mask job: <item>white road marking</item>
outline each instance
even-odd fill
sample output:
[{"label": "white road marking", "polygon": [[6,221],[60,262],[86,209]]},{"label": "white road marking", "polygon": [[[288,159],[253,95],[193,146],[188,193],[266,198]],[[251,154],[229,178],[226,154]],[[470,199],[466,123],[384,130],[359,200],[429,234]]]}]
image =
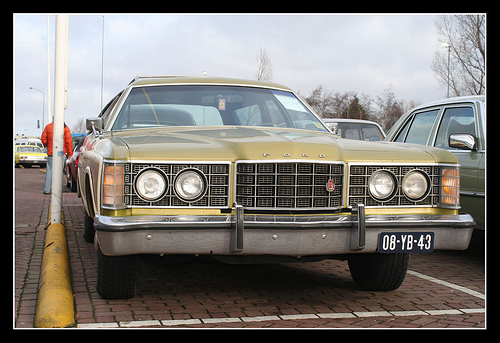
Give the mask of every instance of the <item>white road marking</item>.
[{"label": "white road marking", "polygon": [[212,324],[238,322],[254,322],[277,321],[311,319],[334,319],[345,318],[384,317],[421,316],[450,315],[458,315],[476,313],[485,313],[485,308],[478,308],[476,309],[462,309],[440,310],[424,310],[408,311],[375,311],[339,313],[326,313],[308,314],[286,315],[276,315],[266,316],[244,317],[208,318],[172,320],[161,320],[133,321],[106,323],[86,323],[78,324],[77,327],[90,329],[99,328],[137,327],[158,326],[172,326],[202,324]]},{"label": "white road marking", "polygon": [[148,326],[152,326],[161,325],[160,321],[156,320],[148,320],[144,321],[128,321],[120,322],[120,327],[135,327]]},{"label": "white road marking", "polygon": [[180,320],[174,320],[162,321],[162,325],[167,326],[187,325],[197,324],[201,324],[202,323],[200,319],[184,319]]},{"label": "white road marking", "polygon": [[458,290],[478,298],[485,300],[485,294],[469,289],[465,287],[435,278],[421,273],[410,270],[408,270],[407,273],[414,276],[439,284],[443,285],[450,288]]},{"label": "white road marking", "polygon": [[359,318],[366,317],[375,317],[392,316],[392,314],[390,312],[386,311],[368,311],[364,312],[353,312],[353,314],[357,317],[361,317]]},{"label": "white road marking", "polygon": [[[461,315],[462,314],[485,313],[485,308],[477,308],[475,309],[460,309],[438,310],[423,310],[401,311],[368,311],[362,312],[328,313],[306,314],[243,317],[207,318],[196,319],[166,320],[129,321],[106,323],[84,323],[76,325],[79,328],[87,328],[91,329],[96,328],[141,327],[154,326],[178,326],[183,325],[206,324],[228,323],[235,322],[254,322],[277,321],[313,319],[331,319],[348,318],[381,317],[392,316],[396,317],[411,316]],[[454,289],[458,290],[481,299],[485,299],[485,295],[481,293],[462,286],[435,278],[412,270],[408,270],[408,274]]]}]

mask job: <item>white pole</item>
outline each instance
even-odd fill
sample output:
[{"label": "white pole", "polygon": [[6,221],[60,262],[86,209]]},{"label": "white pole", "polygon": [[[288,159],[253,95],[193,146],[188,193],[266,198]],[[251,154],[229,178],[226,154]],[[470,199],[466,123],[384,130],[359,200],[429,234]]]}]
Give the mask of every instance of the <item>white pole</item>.
[{"label": "white pole", "polygon": [[63,163],[64,141],[64,119],[65,97],[65,89],[67,69],[67,62],[66,57],[67,45],[68,15],[56,15],[56,33],[55,56],[54,115],[53,140],[53,157],[52,180],[51,217],[51,224],[57,223],[61,223],[62,203],[62,181]]},{"label": "white pole", "polygon": [[50,40],[49,19],[49,15],[47,15],[47,95],[48,102],[47,104],[48,108],[47,113],[47,124],[51,123],[52,119],[51,108],[51,87],[50,66]]},{"label": "white pole", "polygon": [[101,90],[100,107],[100,111],[102,111],[103,107],[103,80],[104,60],[104,16],[103,14],[102,27],[102,33],[101,59]]}]

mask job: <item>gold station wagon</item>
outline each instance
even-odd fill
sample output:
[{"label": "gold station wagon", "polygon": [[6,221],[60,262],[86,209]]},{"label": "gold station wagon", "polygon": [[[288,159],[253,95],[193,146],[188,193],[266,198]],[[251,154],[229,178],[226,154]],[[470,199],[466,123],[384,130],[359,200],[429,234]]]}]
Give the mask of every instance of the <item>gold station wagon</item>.
[{"label": "gold station wagon", "polygon": [[459,166],[453,154],[441,149],[407,144],[348,140],[332,134],[311,108],[290,89],[281,85],[244,80],[201,77],[137,77],[104,108],[99,117],[86,119],[90,132],[80,154],[78,187],[85,207],[84,234],[86,240],[95,242],[98,262],[97,289],[102,298],[131,298],[137,293],[139,256],[145,254],[173,257],[208,255],[227,263],[248,263],[314,261],[325,259],[347,259],[352,276],[358,287],[368,290],[388,291],[400,287],[406,274],[410,253],[429,252],[439,249],[467,249],[475,223],[469,214],[460,213],[459,196]]}]

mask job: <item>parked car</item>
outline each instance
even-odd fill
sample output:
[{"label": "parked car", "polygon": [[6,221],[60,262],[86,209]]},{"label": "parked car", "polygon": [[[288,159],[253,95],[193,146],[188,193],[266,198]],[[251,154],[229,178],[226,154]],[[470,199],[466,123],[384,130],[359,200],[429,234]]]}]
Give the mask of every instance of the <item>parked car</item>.
[{"label": "parked car", "polygon": [[72,192],[77,192],[77,188],[78,170],[78,165],[80,154],[80,150],[83,145],[86,136],[81,137],[80,135],[77,143],[74,148],[73,154],[70,158],[66,159],[65,167],[66,183],[66,187],[70,188]]},{"label": "parked car", "polygon": [[22,145],[37,146],[41,148],[44,148],[44,146],[40,139],[38,138],[20,138],[15,140],[15,145]]},{"label": "parked car", "polygon": [[39,147],[35,145],[15,145],[15,167],[22,166],[26,167],[30,167],[33,165],[38,165],[42,168],[46,167],[47,159],[47,154]]},{"label": "parked car", "polygon": [[469,214],[459,214],[459,166],[453,154],[441,149],[383,142],[367,142],[342,139],[332,134],[310,107],[285,86],[246,80],[200,77],[149,77],[135,79],[106,106],[98,117],[86,119],[87,127],[91,132],[83,145],[78,166],[78,180],[84,207],[84,238],[94,242],[97,250],[97,290],[102,298],[131,298],[137,293],[139,254],[149,254],[165,256],[208,255],[225,262],[235,263],[316,261],[330,258],[347,259],[353,279],[361,289],[384,291],[397,289],[405,278],[410,252],[429,252],[440,249],[467,249],[475,223]]},{"label": "parked car", "polygon": [[73,148],[75,148],[80,142],[80,141],[85,139],[87,135],[86,133],[73,133],[71,134],[73,143]]},{"label": "parked car", "polygon": [[418,106],[401,117],[393,126],[387,136],[387,141],[420,144],[446,149],[455,155],[460,164],[460,191],[462,211],[471,214],[480,229],[484,229],[485,221],[485,165],[486,143],[486,117],[485,96],[466,96],[446,99]]},{"label": "parked car", "polygon": [[372,121],[355,119],[327,118],[322,120],[331,128],[333,133],[338,135],[343,138],[359,140],[370,141],[379,141],[384,140],[385,136],[384,130],[382,128],[378,123]]}]

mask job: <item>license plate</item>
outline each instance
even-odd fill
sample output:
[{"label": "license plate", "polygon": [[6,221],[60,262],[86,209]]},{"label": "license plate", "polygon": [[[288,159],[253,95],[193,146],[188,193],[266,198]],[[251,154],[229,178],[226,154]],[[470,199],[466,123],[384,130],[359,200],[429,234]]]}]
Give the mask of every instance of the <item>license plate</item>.
[{"label": "license plate", "polygon": [[434,244],[434,232],[384,232],[379,235],[378,250],[379,253],[415,253],[432,252]]}]

